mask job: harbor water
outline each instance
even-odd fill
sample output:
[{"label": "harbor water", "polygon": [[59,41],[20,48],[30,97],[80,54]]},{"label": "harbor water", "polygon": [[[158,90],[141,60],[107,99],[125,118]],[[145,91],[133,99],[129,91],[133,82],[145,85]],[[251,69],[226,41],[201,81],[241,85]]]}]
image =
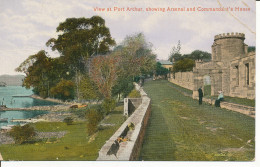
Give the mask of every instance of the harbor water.
[{"label": "harbor water", "polygon": [[[31,89],[27,89],[23,87],[19,86],[7,86],[5,87],[0,87],[0,105],[6,105],[6,107],[11,108],[25,108],[35,106],[57,105],[58,103],[51,102],[43,100],[36,99],[29,97],[29,96],[33,94],[33,93]],[[0,128],[3,126],[12,125],[16,125],[20,123],[10,121],[13,119],[26,119],[35,117],[39,115],[45,114],[48,112],[46,111],[1,111],[0,109],[0,120],[5,118],[8,118],[8,122],[2,122],[0,121]]]}]

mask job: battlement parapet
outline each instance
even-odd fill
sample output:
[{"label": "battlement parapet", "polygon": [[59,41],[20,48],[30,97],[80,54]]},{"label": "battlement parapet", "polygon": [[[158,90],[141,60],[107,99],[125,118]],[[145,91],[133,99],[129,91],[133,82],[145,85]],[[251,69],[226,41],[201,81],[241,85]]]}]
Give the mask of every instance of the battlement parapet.
[{"label": "battlement parapet", "polygon": [[219,39],[232,38],[236,38],[245,39],[245,34],[244,33],[240,33],[236,32],[237,33],[231,32],[233,33],[225,33],[217,35],[215,35],[214,40],[214,41]]}]

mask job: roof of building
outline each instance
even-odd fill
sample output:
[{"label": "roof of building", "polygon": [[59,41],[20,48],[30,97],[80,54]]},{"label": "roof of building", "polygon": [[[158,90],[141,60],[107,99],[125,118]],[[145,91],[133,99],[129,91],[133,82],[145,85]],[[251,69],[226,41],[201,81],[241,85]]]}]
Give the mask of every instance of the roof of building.
[{"label": "roof of building", "polygon": [[167,60],[159,60],[157,61],[163,65],[172,65],[173,63]]}]

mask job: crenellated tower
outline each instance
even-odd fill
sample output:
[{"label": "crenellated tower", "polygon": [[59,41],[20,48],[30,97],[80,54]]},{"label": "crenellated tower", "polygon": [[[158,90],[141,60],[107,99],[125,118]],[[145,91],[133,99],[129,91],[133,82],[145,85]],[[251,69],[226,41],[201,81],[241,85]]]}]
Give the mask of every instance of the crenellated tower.
[{"label": "crenellated tower", "polygon": [[244,42],[245,38],[245,34],[241,33],[225,33],[217,35],[214,38],[214,42],[212,46],[212,61],[223,62],[223,63],[228,65],[231,61],[237,59],[242,58],[246,56],[247,52],[248,44],[247,46]]}]

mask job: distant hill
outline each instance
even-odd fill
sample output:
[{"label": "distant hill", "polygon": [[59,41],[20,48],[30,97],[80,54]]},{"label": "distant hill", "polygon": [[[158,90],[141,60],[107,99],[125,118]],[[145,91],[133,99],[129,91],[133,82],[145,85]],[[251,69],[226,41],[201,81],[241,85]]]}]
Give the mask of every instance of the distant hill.
[{"label": "distant hill", "polygon": [[23,79],[26,77],[23,75],[0,75],[0,82],[4,82],[8,85],[6,86],[22,86]]}]

